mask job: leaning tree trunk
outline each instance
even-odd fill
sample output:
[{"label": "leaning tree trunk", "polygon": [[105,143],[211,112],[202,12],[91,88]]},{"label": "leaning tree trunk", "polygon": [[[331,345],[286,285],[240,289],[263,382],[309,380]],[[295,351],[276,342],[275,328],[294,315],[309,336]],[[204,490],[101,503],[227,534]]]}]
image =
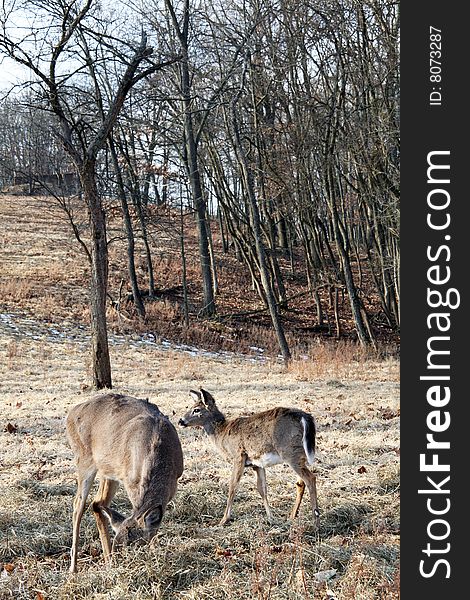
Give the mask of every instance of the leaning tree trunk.
[{"label": "leaning tree trunk", "polygon": [[[187,146],[188,166],[190,184],[196,210],[200,260],[203,288],[204,305],[200,313],[206,316],[212,316],[216,311],[215,306],[213,282],[210,255],[208,225],[206,215],[206,205],[204,200],[197,157],[197,150],[193,128],[190,102],[185,100],[185,129]],[[189,83],[189,71],[187,77]]]},{"label": "leaning tree trunk", "polygon": [[97,191],[95,175],[95,160],[86,162],[80,172],[80,177],[83,190],[83,194],[88,210],[90,225],[91,249],[91,272],[90,295],[92,360],[93,370],[93,382],[95,389],[112,388],[112,383],[107,331],[106,314],[106,307],[108,272],[108,256],[105,215],[103,209],[101,199]]},{"label": "leaning tree trunk", "polygon": [[236,149],[242,174],[242,180],[245,186],[246,192],[250,207],[252,226],[259,266],[261,280],[268,308],[279,345],[284,361],[287,362],[291,359],[291,355],[280,318],[269,274],[266,253],[262,238],[262,229],[259,209],[254,189],[253,178],[249,167],[248,162],[240,137],[240,132],[237,119],[235,106],[236,98],[232,103],[232,122]]},{"label": "leaning tree trunk", "polygon": [[199,250],[203,288],[204,303],[200,313],[206,316],[213,316],[216,311],[213,289],[213,284],[209,245],[208,223],[206,217],[206,204],[201,183],[201,177],[198,164],[198,147],[197,136],[193,120],[194,101],[191,86],[191,79],[189,67],[190,12],[190,5],[189,0],[184,0],[182,24],[181,28],[171,0],[164,0],[170,13],[174,28],[180,43],[182,54],[180,61],[180,79],[183,110],[185,145],[185,158],[191,190],[197,217],[197,227],[199,242]]},{"label": "leaning tree trunk", "polygon": [[132,292],[134,304],[140,317],[145,318],[146,313],[144,304],[138,283],[137,274],[135,264],[135,241],[133,227],[125,190],[114,141],[110,135],[109,140],[109,146],[114,166],[118,190],[118,195],[120,199],[124,225],[127,241],[127,255],[128,271]]},{"label": "leaning tree trunk", "polygon": [[328,169],[329,196],[328,201],[329,207],[331,212],[334,235],[341,263],[342,273],[350,302],[351,310],[355,326],[359,341],[362,346],[369,346],[373,341],[367,328],[364,322],[361,303],[354,280],[348,252],[345,246],[344,236],[339,223],[339,217],[331,182],[332,178],[330,170]]}]

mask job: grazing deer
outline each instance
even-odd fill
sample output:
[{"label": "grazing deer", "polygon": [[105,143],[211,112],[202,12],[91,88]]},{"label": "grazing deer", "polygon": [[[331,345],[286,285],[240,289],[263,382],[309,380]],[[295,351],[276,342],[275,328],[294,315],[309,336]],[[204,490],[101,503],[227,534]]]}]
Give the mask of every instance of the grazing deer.
[{"label": "grazing deer", "polygon": [[197,403],[178,421],[180,425],[186,427],[202,427],[223,457],[234,464],[229,487],[226,509],[220,524],[224,525],[230,520],[232,505],[237,488],[245,467],[250,466],[255,470],[257,477],[257,488],[261,496],[269,522],[273,521],[272,513],[267,499],[267,488],[265,468],[276,464],[287,463],[298,476],[296,500],[291,513],[292,520],[297,516],[306,485],[309,490],[311,505],[316,525],[318,525],[319,512],[317,504],[316,478],[307,465],[313,463],[315,447],[315,422],[312,416],[300,410],[278,407],[251,415],[228,419],[220,412],[211,394],[201,388],[199,393],[191,389],[190,393]]},{"label": "grazing deer", "polygon": [[[72,408],[68,414],[66,421],[67,436],[76,459],[78,475],[78,486],[73,505],[73,531],[70,572],[76,572],[79,529],[87,497],[96,475],[100,478],[99,488],[92,505],[106,563],[110,561],[112,551],[133,541],[150,541],[156,533],[168,503],[175,495],[178,479],[183,471],[183,456],[178,434],[169,419],[161,413],[157,406],[146,401],[118,394],[106,394],[89,400]],[[121,481],[133,506],[133,513],[126,518],[109,507]],[[108,520],[116,534],[111,548],[108,527]]]}]

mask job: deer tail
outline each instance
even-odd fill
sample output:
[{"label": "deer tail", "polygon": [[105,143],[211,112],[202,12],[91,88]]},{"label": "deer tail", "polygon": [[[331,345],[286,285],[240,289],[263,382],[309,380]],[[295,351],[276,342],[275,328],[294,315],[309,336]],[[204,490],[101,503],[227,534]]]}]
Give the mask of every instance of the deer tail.
[{"label": "deer tail", "polygon": [[314,461],[315,449],[315,440],[316,432],[315,421],[310,415],[306,415],[301,417],[301,422],[303,426],[303,436],[302,441],[304,450],[309,464],[312,465]]}]

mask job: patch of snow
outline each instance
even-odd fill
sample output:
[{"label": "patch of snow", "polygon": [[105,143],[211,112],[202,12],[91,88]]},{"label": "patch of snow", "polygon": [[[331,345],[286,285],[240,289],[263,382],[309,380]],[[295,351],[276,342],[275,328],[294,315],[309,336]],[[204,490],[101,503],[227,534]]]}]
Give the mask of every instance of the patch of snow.
[{"label": "patch of snow", "polygon": [[[81,345],[89,345],[91,337],[84,325],[75,325],[67,321],[60,325],[56,323],[45,323],[28,318],[19,314],[9,313],[0,313],[0,330],[17,337],[24,336],[37,341],[43,340],[51,342],[62,342],[66,341]],[[149,331],[140,335],[126,336],[119,334],[108,333],[108,341],[111,346],[117,346],[127,344],[134,347],[150,346],[162,351],[172,351],[184,353],[194,357],[210,358],[227,361],[239,359],[255,362],[270,360],[264,355],[265,349],[253,346],[249,349],[256,354],[246,354],[227,351],[214,351],[185,344],[172,342],[166,339],[158,339],[156,335]]]}]

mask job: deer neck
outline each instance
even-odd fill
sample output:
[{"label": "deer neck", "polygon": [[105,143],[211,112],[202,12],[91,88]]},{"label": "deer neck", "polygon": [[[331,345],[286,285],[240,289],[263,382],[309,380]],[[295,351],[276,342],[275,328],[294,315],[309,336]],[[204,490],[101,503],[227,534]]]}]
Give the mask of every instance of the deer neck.
[{"label": "deer neck", "polygon": [[137,519],[148,510],[158,505],[162,506],[164,511],[172,492],[172,487],[170,483],[171,477],[171,468],[167,468],[165,457],[158,451],[155,445],[142,462],[145,469],[135,495],[135,501],[134,509]]},{"label": "deer neck", "polygon": [[218,434],[224,427],[226,423],[226,420],[223,414],[219,411],[212,415],[210,419],[209,419],[204,423],[203,427],[206,433],[209,437],[213,439],[217,438]]}]

